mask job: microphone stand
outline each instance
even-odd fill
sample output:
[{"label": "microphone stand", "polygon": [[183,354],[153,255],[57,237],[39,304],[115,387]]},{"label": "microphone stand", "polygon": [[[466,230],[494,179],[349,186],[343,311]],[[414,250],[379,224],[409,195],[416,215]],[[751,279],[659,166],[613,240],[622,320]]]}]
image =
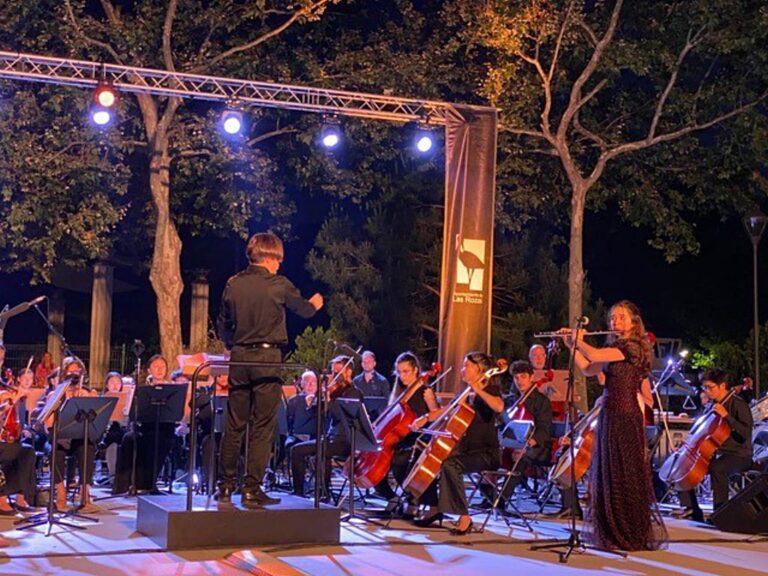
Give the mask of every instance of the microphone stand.
[{"label": "microphone stand", "polygon": [[565,548],[565,550],[558,553],[560,563],[566,563],[573,552],[578,548],[581,553],[590,550],[608,553],[626,558],[627,554],[621,551],[608,549],[585,543],[581,537],[581,533],[576,526],[576,512],[578,500],[578,490],[575,475],[575,439],[573,433],[576,418],[575,393],[575,357],[577,350],[577,345],[583,329],[586,324],[586,316],[577,318],[574,341],[569,358],[567,395],[566,395],[568,407],[569,429],[566,435],[570,435],[571,439],[569,446],[571,465],[570,469],[571,483],[570,487],[571,495],[571,502],[569,524],[569,538],[548,544],[536,545],[529,547],[532,551],[545,550],[555,550],[559,548]]}]

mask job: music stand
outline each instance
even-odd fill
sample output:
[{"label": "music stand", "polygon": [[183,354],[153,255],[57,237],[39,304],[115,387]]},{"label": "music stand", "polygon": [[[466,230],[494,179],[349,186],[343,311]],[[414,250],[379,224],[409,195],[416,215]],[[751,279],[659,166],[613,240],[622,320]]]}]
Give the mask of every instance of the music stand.
[{"label": "music stand", "polygon": [[159,423],[175,423],[183,420],[187,388],[186,384],[157,384],[138,387],[134,399],[134,409],[131,416],[137,422],[143,424],[154,423],[154,446],[152,476],[153,487],[149,493],[156,494],[163,494],[156,487],[158,468],[159,438]]},{"label": "music stand", "polygon": [[[66,391],[71,383],[71,379],[67,379],[59,384],[49,395],[39,417],[40,421],[44,423],[53,414],[53,422],[51,440],[52,447],[50,456],[51,464],[48,511],[20,521],[18,531],[36,527],[44,524],[48,524],[46,536],[50,535],[54,524],[82,530],[86,528],[63,520],[63,519],[74,516],[93,521],[97,520],[77,514],[58,513],[55,508],[56,497],[55,490],[55,464],[58,448],[59,430]],[[68,424],[65,419],[64,424]]]},{"label": "music stand", "polygon": [[[354,490],[355,486],[354,471],[354,460],[356,452],[359,449],[365,452],[375,452],[379,450],[379,445],[364,403],[359,399],[337,398],[336,402],[342,416],[341,420],[343,424],[345,431],[350,439],[350,470],[348,470],[349,486],[349,506],[348,513],[342,517],[340,521],[351,521],[354,517],[369,522],[372,520],[363,515],[356,514],[354,508]],[[356,445],[360,441],[360,446]]]},{"label": "music stand", "polygon": [[[78,440],[82,439],[84,443],[84,469],[80,471],[81,475],[81,487],[85,485],[88,477],[87,464],[87,456],[91,438],[101,438],[106,430],[118,399],[111,397],[79,397],[67,399],[60,411],[59,439]],[[97,519],[81,515],[74,511],[66,514],[66,516],[75,516],[99,523]]]}]

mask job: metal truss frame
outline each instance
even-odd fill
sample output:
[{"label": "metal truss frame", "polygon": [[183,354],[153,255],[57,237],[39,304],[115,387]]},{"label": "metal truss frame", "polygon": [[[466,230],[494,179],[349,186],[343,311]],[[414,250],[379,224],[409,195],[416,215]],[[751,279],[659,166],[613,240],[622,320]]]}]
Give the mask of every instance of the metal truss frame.
[{"label": "metal truss frame", "polygon": [[69,59],[0,51],[0,78],[47,83],[83,88],[95,88],[99,82],[105,81],[121,92],[150,94],[161,96],[229,102],[240,104],[382,120],[397,122],[422,121],[435,125],[445,125],[447,116],[456,114],[454,106],[447,102],[411,99],[372,94],[236,79]]}]

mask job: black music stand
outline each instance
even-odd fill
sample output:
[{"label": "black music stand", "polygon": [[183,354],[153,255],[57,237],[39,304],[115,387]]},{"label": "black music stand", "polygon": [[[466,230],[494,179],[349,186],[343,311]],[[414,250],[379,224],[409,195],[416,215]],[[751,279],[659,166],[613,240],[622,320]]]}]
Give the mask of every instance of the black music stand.
[{"label": "black music stand", "polygon": [[[58,434],[60,439],[78,440],[82,439],[84,443],[84,470],[80,471],[81,476],[80,485],[84,486],[88,477],[87,464],[87,455],[91,438],[101,438],[106,430],[112,413],[117,402],[117,397],[79,397],[68,399],[63,405],[60,411],[60,418]],[[64,516],[74,516],[95,522],[99,522],[97,519],[77,514],[76,510],[68,513]]]},{"label": "black music stand", "polygon": [[149,493],[153,494],[165,494],[157,488],[159,441],[159,429],[160,423],[175,423],[183,420],[187,388],[186,384],[157,384],[138,387],[134,398],[135,406],[130,415],[139,423],[144,424],[154,423],[154,444],[152,478],[153,487]]},{"label": "black music stand", "polygon": [[[341,517],[340,521],[351,521],[354,517],[368,522],[372,522],[368,517],[355,513],[354,504],[354,489],[356,485],[354,478],[354,461],[356,450],[360,449],[365,452],[375,452],[379,450],[379,445],[364,403],[360,399],[338,398],[336,402],[342,416],[341,421],[350,440],[350,470],[348,470],[349,494],[348,493],[349,505],[348,513]],[[361,445],[358,447],[358,440]]]}]

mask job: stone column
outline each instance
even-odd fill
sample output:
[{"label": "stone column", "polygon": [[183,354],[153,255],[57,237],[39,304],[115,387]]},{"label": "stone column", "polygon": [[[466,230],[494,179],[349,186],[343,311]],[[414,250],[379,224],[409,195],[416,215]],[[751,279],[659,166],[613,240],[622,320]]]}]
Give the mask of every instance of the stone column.
[{"label": "stone column", "polygon": [[89,372],[91,382],[94,387],[100,389],[103,383],[105,376],[109,369],[109,361],[111,334],[112,300],[113,290],[113,267],[101,262],[96,262],[93,268],[94,275],[92,293],[91,328]]},{"label": "stone column", "polygon": [[209,295],[208,270],[199,270],[195,272],[191,287],[191,304],[189,348],[191,353],[196,353],[206,350],[208,341],[207,337],[209,310]]},{"label": "stone column", "polygon": [[[65,308],[65,302],[64,291],[61,289],[55,289],[51,295],[48,302],[48,320],[62,335],[64,330]],[[51,353],[54,366],[60,366],[62,358],[61,343],[60,338],[49,332],[47,340],[47,351]]]}]

